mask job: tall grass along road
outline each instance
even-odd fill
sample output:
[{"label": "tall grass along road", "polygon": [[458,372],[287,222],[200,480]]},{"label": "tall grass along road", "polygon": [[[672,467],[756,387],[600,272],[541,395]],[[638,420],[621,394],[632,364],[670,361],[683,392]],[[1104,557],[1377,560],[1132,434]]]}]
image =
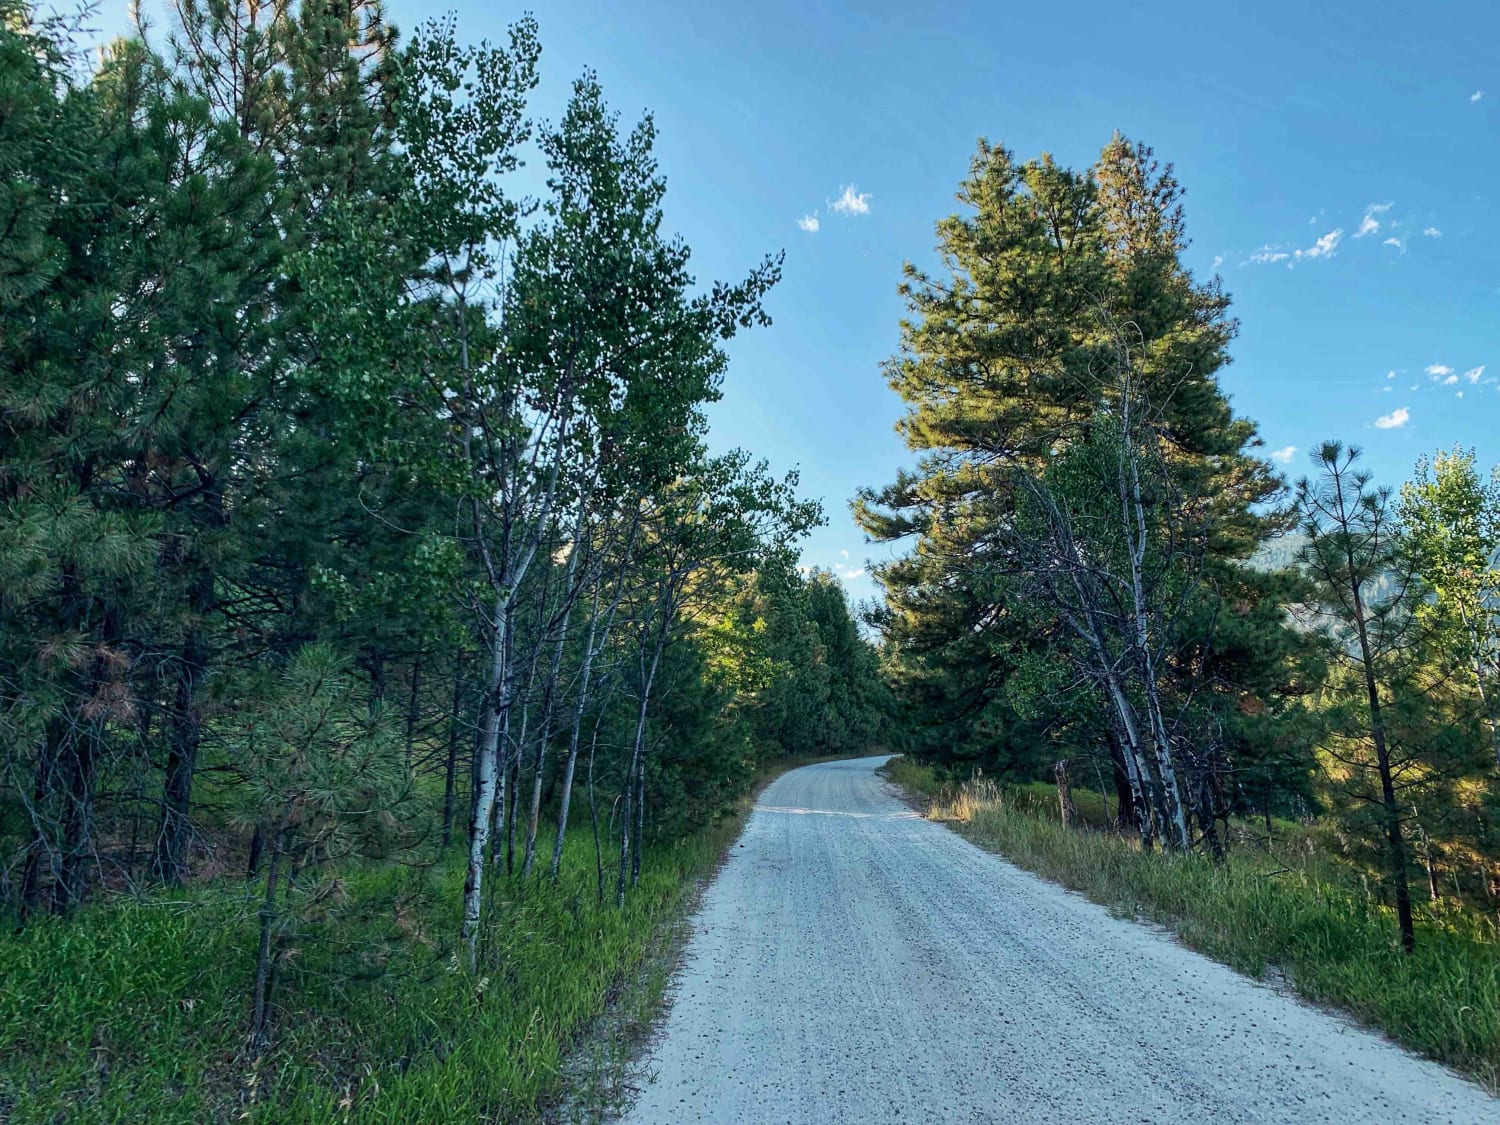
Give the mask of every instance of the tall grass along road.
[{"label": "tall grass along road", "polygon": [[1500,1102],[1438,1065],[1417,1059],[1381,1038],[1252,981],[1005,862],[911,812],[874,772],[883,757],[814,765],[785,775],[766,789],[728,863],[706,896],[667,1019],[647,1064],[648,1079],[629,1122],[1010,1122],[1203,1120],[1257,1122],[1500,1122]]}]

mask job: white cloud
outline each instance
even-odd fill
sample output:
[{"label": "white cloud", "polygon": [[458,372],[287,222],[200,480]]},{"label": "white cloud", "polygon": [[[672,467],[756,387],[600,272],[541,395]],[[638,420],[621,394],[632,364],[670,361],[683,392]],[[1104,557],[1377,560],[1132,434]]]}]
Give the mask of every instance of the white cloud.
[{"label": "white cloud", "polygon": [[855,185],[850,184],[843,187],[840,197],[829,204],[833,210],[841,214],[852,216],[869,214],[871,193],[857,191]]},{"label": "white cloud", "polygon": [[1451,374],[1442,380],[1442,385],[1447,386],[1458,384],[1459,376],[1456,374]]},{"label": "white cloud", "polygon": [[1273,249],[1269,244],[1260,250],[1252,254],[1248,261],[1258,264],[1267,264],[1286,260],[1291,256],[1289,253]]},{"label": "white cloud", "polygon": [[863,577],[865,573],[865,569],[861,568],[855,570],[849,571],[843,576],[846,581],[851,581]]},{"label": "white cloud", "polygon": [[1481,101],[1485,95],[1485,91],[1481,90],[1476,90],[1470,95],[1469,100],[1471,104]]},{"label": "white cloud", "polygon": [[1294,445],[1288,445],[1284,447],[1271,452],[1270,456],[1272,460],[1284,465],[1290,463],[1298,451],[1298,447]]},{"label": "white cloud", "polygon": [[845,549],[840,551],[841,557],[846,560],[849,558],[849,553],[847,549]]},{"label": "white cloud", "polygon": [[1479,365],[1464,372],[1465,376],[1471,384],[1476,384],[1480,382],[1485,372],[1485,365]]},{"label": "white cloud", "polygon": [[1405,425],[1410,417],[1410,411],[1405,407],[1401,407],[1388,414],[1377,418],[1374,423],[1376,428],[1385,429],[1399,428]]},{"label": "white cloud", "polygon": [[1211,270],[1217,270],[1224,260],[1224,255],[1216,255],[1213,260],[1211,266]]},{"label": "white cloud", "polygon": [[1328,257],[1333,255],[1341,241],[1344,233],[1342,228],[1337,228],[1317,239],[1315,245],[1305,250],[1296,250],[1295,255],[1297,259]]},{"label": "white cloud", "polygon": [[1383,245],[1390,246],[1396,248],[1400,253],[1404,254],[1405,246],[1402,240],[1396,237],[1388,237],[1383,241]]},{"label": "white cloud", "polygon": [[1380,230],[1381,223],[1374,217],[1389,210],[1393,205],[1393,200],[1385,203],[1373,203],[1368,206],[1354,237],[1359,238]]},{"label": "white cloud", "polygon": [[1395,379],[1396,373],[1394,369],[1387,371],[1386,379],[1391,380]]},{"label": "white cloud", "polygon": [[1442,231],[1434,226],[1429,226],[1423,229],[1422,234],[1427,237],[1434,238],[1442,238]]},{"label": "white cloud", "polygon": [[820,223],[816,210],[814,212],[799,219],[797,222],[798,227],[805,232],[810,233],[817,233],[820,229]]},{"label": "white cloud", "polygon": [[1433,364],[1425,367],[1425,373],[1434,379],[1438,379],[1453,373],[1453,369],[1445,364]]},{"label": "white cloud", "polygon": [[1464,398],[1464,391],[1460,390],[1456,392],[1456,397],[1460,399]]},{"label": "white cloud", "polygon": [[1381,388],[1382,393],[1390,393],[1393,389],[1391,385],[1387,385]]}]

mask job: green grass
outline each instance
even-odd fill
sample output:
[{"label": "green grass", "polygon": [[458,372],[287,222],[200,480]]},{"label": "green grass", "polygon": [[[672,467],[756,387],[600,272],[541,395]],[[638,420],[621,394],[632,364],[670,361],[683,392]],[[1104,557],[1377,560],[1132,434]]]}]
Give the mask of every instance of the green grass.
[{"label": "green grass", "polygon": [[[1105,831],[1062,827],[1053,788],[1043,785],[1003,789],[984,779],[959,786],[940,781],[929,768],[898,758],[887,767],[892,780],[930,803],[929,813],[974,842],[1040,875],[1078,891],[1128,917],[1142,917],[1170,926],[1188,946],[1250,975],[1261,976],[1274,966],[1303,997],[1346,1011],[1412,1049],[1471,1074],[1493,1090],[1500,1086],[1500,948],[1492,922],[1472,912],[1425,913],[1419,927],[1416,953],[1401,953],[1393,913],[1351,884],[1328,874],[1335,868],[1310,845],[1314,837],[1285,824],[1286,845],[1271,851],[1245,846],[1232,848],[1228,860],[1218,866],[1196,855],[1174,856],[1143,852],[1136,843]],[[1074,796],[1085,822],[1106,823],[1100,795],[1076,789]]]},{"label": "green grass", "polygon": [[255,892],[231,880],[165,895],[104,898],[69,919],[41,919],[0,941],[0,1122],[70,1122],[246,1120],[275,1123],[535,1121],[562,1090],[567,1052],[649,957],[742,827],[748,799],[739,813],[680,843],[650,849],[639,884],[622,910],[596,903],[591,839],[581,832],[569,847],[575,863],[558,885],[494,878],[483,964],[477,977],[459,969],[457,924],[463,866],[458,853],[432,869],[359,867],[342,873],[341,905],[289,959],[275,994],[273,1045],[260,1059],[249,1056],[245,1036],[255,941]]}]

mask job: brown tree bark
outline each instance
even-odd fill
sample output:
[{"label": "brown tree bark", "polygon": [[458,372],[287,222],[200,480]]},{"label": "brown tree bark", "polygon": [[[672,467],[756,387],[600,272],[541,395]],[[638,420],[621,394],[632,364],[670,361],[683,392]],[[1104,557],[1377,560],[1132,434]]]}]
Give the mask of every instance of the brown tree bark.
[{"label": "brown tree bark", "polygon": [[1062,759],[1055,763],[1054,770],[1060,809],[1060,815],[1063,826],[1070,829],[1076,827],[1077,819],[1077,811],[1072,797],[1069,773],[1069,764],[1067,759]]}]

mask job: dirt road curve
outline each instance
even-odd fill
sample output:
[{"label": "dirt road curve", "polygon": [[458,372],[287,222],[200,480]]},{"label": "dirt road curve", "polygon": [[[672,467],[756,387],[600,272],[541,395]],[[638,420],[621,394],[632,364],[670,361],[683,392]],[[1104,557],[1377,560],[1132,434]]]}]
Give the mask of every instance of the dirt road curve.
[{"label": "dirt road curve", "polygon": [[911,813],[873,772],[883,758],[811,766],[785,775],[765,791],[725,869],[706,895],[668,1018],[647,1065],[647,1083],[627,1121],[643,1123],[1116,1122],[1500,1122],[1500,1100],[1377,1037],[1253,982],[1012,866]]}]

